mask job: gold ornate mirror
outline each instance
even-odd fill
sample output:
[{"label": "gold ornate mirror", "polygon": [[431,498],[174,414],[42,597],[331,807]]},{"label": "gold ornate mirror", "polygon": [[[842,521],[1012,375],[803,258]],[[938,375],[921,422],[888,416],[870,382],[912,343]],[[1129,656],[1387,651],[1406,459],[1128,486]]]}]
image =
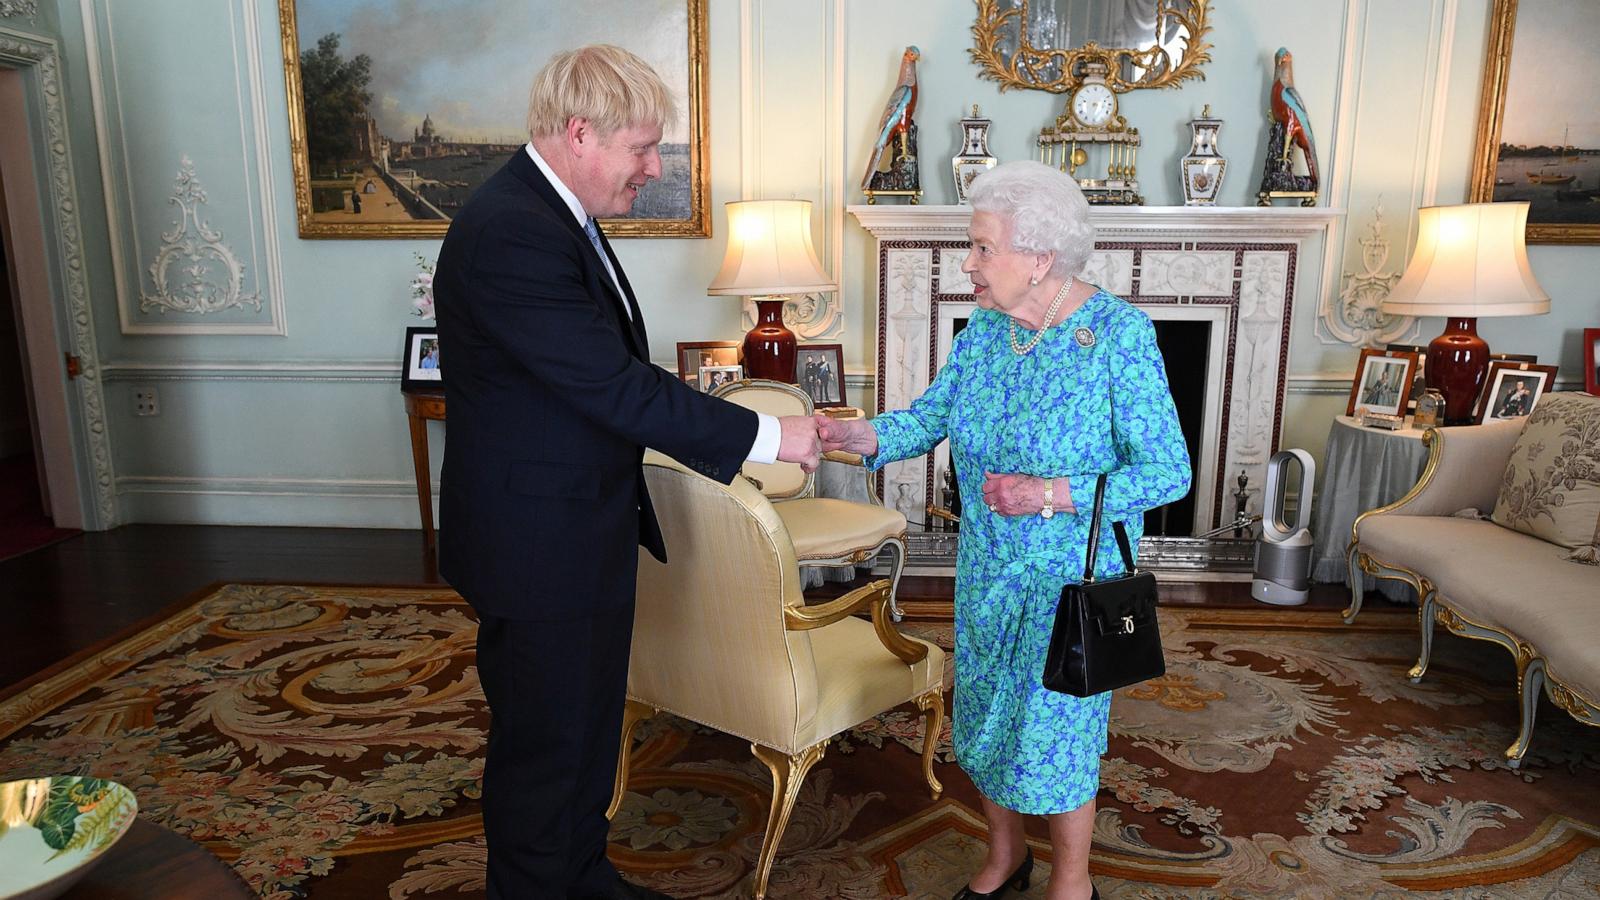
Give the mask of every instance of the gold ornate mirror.
[{"label": "gold ornate mirror", "polygon": [[1065,93],[1080,84],[1085,63],[1096,61],[1106,65],[1105,83],[1115,92],[1174,86],[1190,78],[1204,78],[1199,66],[1209,60],[1209,0],[976,0],[978,9],[971,57],[984,68],[984,75],[1000,83],[1002,89],[1023,88]]}]

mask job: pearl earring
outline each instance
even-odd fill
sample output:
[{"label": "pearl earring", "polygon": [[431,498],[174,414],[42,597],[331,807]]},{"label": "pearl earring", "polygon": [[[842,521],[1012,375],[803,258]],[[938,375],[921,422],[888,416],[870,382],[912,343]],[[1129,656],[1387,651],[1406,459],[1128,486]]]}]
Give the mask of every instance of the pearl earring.
[{"label": "pearl earring", "polygon": [[1039,284],[1039,280],[1036,276],[1030,279],[1030,284],[1036,286]]}]

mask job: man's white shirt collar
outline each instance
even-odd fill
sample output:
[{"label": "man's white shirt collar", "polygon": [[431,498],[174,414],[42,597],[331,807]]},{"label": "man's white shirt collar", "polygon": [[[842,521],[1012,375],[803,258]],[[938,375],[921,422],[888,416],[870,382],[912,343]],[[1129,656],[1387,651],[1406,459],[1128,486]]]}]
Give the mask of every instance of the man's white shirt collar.
[{"label": "man's white shirt collar", "polygon": [[580,225],[585,227],[589,217],[578,198],[552,170],[546,161],[542,159],[531,141],[525,145],[526,153],[540,170],[566,204]]}]

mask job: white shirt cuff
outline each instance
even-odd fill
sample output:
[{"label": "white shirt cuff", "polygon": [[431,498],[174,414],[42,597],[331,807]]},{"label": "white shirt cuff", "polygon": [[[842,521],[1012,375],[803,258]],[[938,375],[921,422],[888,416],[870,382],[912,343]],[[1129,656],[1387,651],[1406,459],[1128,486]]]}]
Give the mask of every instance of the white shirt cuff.
[{"label": "white shirt cuff", "polygon": [[781,428],[777,418],[767,414],[758,413],[758,432],[752,447],[747,456],[747,461],[768,464],[777,462],[781,441]]}]

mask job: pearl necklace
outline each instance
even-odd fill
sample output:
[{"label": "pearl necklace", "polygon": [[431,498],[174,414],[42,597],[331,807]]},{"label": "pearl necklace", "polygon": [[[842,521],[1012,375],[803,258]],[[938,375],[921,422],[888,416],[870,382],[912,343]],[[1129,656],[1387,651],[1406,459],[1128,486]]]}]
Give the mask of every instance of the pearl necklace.
[{"label": "pearl necklace", "polygon": [[1074,279],[1069,277],[1055,297],[1045,316],[1040,328],[1026,344],[1019,343],[1015,319],[1010,320],[1008,335],[1011,349],[1015,355],[1022,356],[1031,352],[1040,342],[1053,321],[1068,293],[1074,284]]}]

